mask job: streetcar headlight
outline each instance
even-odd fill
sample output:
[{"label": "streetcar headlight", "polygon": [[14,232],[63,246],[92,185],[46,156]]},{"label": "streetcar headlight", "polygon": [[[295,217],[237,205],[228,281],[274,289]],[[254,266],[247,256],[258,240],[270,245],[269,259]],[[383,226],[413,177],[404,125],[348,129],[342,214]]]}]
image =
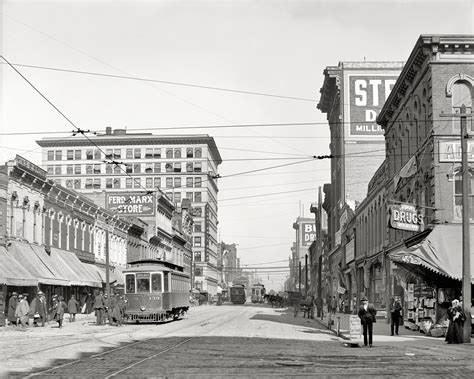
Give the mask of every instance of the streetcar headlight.
[{"label": "streetcar headlight", "polygon": [[140,309],[141,311],[145,311],[146,310],[145,306],[141,306]]}]

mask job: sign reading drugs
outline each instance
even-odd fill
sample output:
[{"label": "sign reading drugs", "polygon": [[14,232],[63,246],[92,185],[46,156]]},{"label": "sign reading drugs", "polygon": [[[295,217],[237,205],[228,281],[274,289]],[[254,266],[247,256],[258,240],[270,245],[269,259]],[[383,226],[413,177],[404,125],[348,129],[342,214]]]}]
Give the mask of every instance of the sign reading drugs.
[{"label": "sign reading drugs", "polygon": [[410,204],[399,204],[395,205],[391,205],[389,208],[390,216],[390,227],[396,229],[412,231],[419,232],[424,230],[424,212],[420,209]]},{"label": "sign reading drugs", "polygon": [[349,111],[350,113],[348,121],[350,122],[349,129],[349,136],[359,137],[370,136],[379,136],[383,135],[383,131],[380,125],[376,124],[376,118],[379,112],[382,108],[392,89],[398,76],[373,76],[351,75],[349,78]]},{"label": "sign reading drugs", "polygon": [[314,223],[302,223],[302,246],[310,246],[312,242],[316,240],[316,227]]},{"label": "sign reading drugs", "polygon": [[130,194],[106,194],[106,209],[121,215],[127,216],[154,215],[156,206],[155,203],[155,196],[148,194]]}]

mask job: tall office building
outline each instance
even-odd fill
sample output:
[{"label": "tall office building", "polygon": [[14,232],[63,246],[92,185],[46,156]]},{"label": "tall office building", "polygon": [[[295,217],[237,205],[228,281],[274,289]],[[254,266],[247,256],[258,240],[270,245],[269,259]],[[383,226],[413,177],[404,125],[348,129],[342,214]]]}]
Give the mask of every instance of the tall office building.
[{"label": "tall office building", "polygon": [[89,197],[98,204],[123,216],[139,217],[148,223],[153,229],[149,235],[167,240],[167,235],[173,232],[161,226],[170,225],[162,220],[169,215],[159,205],[165,194],[179,210],[183,199],[190,199],[194,214],[193,247],[195,269],[194,286],[211,294],[216,294],[218,281],[217,264],[218,185],[217,181],[218,167],[222,160],[213,138],[207,135],[154,135],[150,133],[129,133],[124,129],[114,129],[107,127],[105,134],[91,135],[78,135],[66,138],[46,138],[36,142],[42,147],[42,163],[49,177],[65,187],[80,192]]}]

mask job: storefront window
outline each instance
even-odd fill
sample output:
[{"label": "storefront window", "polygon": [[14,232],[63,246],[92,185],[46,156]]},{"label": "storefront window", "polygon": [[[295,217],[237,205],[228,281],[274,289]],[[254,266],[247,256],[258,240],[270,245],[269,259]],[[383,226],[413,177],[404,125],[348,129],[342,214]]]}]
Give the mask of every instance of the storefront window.
[{"label": "storefront window", "polygon": [[383,273],[381,263],[373,265],[371,269],[370,284],[370,297],[376,309],[384,309],[386,304],[383,300],[384,296],[384,287],[382,277]]}]

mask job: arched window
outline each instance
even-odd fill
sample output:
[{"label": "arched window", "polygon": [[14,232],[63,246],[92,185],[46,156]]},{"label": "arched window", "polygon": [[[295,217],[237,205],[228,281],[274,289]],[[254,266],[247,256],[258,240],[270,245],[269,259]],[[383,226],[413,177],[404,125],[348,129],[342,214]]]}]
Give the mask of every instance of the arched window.
[{"label": "arched window", "polygon": [[[462,220],[462,173],[460,168],[455,172],[454,179],[454,218],[458,220]],[[470,209],[470,221],[474,221],[474,170],[469,170],[468,194],[469,198],[468,202]]]},{"label": "arched window", "polygon": [[[452,105],[453,113],[460,113],[462,105],[466,105],[466,113],[471,113],[472,107],[472,103],[471,86],[467,83],[462,81],[458,81],[453,85],[452,90]],[[460,131],[460,117],[453,117],[453,132]],[[473,131],[472,123],[468,121],[468,130]]]}]

